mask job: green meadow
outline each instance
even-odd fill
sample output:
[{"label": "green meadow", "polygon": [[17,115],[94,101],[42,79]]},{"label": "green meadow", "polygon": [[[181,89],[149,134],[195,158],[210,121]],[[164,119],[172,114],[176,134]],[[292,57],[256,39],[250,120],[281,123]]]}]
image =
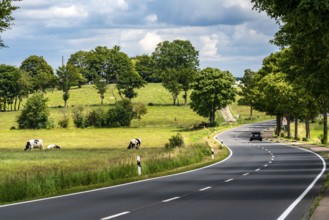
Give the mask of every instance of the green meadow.
[{"label": "green meadow", "polygon": [[[137,91],[139,96],[131,102],[142,102],[147,108],[147,113],[139,120],[133,120],[130,127],[124,128],[89,128],[79,129],[74,127],[72,120],[72,111],[75,106],[83,105],[85,113],[93,109],[102,108],[108,109],[120,98],[114,86],[110,85],[105,97],[103,106],[100,105],[101,101],[96,89],[91,85],[86,85],[81,88],[75,87],[71,89],[67,108],[63,108],[62,91],[50,91],[45,94],[48,99],[48,105],[51,119],[55,127],[51,129],[33,130],[17,130],[16,118],[20,112],[0,112],[0,173],[0,204],[57,195],[85,190],[179,172],[200,167],[224,159],[229,153],[226,148],[222,148],[213,140],[213,136],[221,131],[236,125],[225,123],[220,114],[217,115],[220,127],[194,130],[194,126],[202,122],[206,122],[209,120],[198,115],[190,109],[189,105],[183,105],[183,97],[179,98],[180,106],[173,106],[170,93],[159,84],[149,84]],[[25,144],[30,139],[43,139],[45,147],[53,143],[62,146],[62,150],[42,150],[24,151]],[[180,148],[169,151],[164,148],[169,139],[179,132],[184,139],[185,146]],[[234,116],[239,115],[239,121],[244,123],[249,116],[249,108],[234,104],[230,106]],[[128,143],[134,137],[142,138],[141,150],[127,150]],[[68,129],[60,128],[58,123],[64,116],[70,118]],[[136,156],[142,157],[142,175],[138,177],[136,162]],[[255,120],[262,120],[270,118],[263,113],[254,111]],[[211,160],[211,147],[215,148],[215,160]]]},{"label": "green meadow", "polygon": [[[139,120],[133,120],[130,128],[92,128],[78,129],[74,127],[71,119],[68,129],[60,128],[57,123],[65,116],[71,118],[74,106],[83,105],[86,111],[97,108],[108,108],[114,104],[115,100],[120,98],[114,88],[110,87],[105,97],[104,106],[100,106],[100,99],[95,88],[91,85],[71,89],[67,108],[63,109],[62,91],[51,91],[47,93],[50,117],[56,127],[52,129],[32,130],[17,130],[16,118],[20,112],[0,112],[0,135],[2,140],[0,144],[0,201],[1,204],[56,195],[90,189],[162,175],[178,172],[202,166],[225,158],[228,153],[227,149],[222,149],[212,143],[216,148],[216,159],[212,162],[210,148],[204,138],[215,134],[214,129],[192,130],[193,126],[208,119],[195,114],[188,106],[182,105],[183,98],[180,106],[173,106],[170,94],[159,84],[149,84],[144,88],[139,90],[137,98],[132,102],[141,102],[146,105],[148,113]],[[62,146],[62,150],[43,150],[23,151],[27,140],[34,138],[43,139],[45,146],[54,143]],[[178,133],[182,135],[185,143],[185,147],[169,151],[164,148],[169,139]],[[135,137],[142,138],[141,150],[127,150],[128,142]],[[142,168],[143,172],[141,176],[137,175],[136,159],[137,155],[142,157]],[[225,129],[227,125],[220,129]]]}]

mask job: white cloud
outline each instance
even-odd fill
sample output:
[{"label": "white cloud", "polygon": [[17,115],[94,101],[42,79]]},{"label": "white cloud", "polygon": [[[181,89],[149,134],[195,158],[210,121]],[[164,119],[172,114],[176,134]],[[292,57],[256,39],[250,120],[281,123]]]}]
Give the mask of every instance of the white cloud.
[{"label": "white cloud", "polygon": [[139,44],[144,52],[153,52],[157,44],[161,42],[162,40],[162,39],[157,33],[153,32],[147,32],[144,37],[144,38],[139,41]]},{"label": "white cloud", "polygon": [[225,0],[223,4],[224,8],[238,7],[246,10],[251,10],[253,6],[251,2],[252,1],[240,0]]},{"label": "white cloud", "polygon": [[210,36],[202,36],[200,39],[203,45],[202,49],[201,47],[200,55],[206,57],[216,57],[217,55],[217,48],[218,40],[216,35],[214,34]]},{"label": "white cloud", "polygon": [[129,5],[127,1],[125,0],[92,0],[84,3],[88,9],[94,12],[95,13],[112,13],[118,10],[121,11],[125,11],[129,9]]},{"label": "white cloud", "polygon": [[73,18],[86,17],[88,16],[88,12],[83,9],[78,7],[75,5],[71,5],[69,6],[54,6],[47,9],[41,9],[27,10],[25,13],[28,18],[33,19],[37,19],[42,20],[47,19],[45,20],[52,19],[62,19]]}]

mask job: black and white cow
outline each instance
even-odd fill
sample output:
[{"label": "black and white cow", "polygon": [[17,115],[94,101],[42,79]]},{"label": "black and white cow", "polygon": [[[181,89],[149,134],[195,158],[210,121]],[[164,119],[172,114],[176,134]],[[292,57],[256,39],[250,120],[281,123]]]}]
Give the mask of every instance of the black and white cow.
[{"label": "black and white cow", "polygon": [[43,150],[44,146],[43,148],[43,140],[41,139],[33,139],[29,140],[26,144],[24,151],[25,149],[25,151],[28,150],[32,151],[34,148],[40,148],[38,149]]},{"label": "black and white cow", "polygon": [[129,144],[127,149],[134,149],[132,148],[140,149],[141,143],[141,139],[139,138],[135,138],[131,140]]},{"label": "black and white cow", "polygon": [[47,146],[47,149],[61,149],[61,146],[55,144],[51,144]]}]

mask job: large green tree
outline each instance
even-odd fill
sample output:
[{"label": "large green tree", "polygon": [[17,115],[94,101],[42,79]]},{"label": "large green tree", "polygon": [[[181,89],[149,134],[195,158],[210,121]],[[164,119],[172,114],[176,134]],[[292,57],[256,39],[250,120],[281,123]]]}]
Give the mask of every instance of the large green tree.
[{"label": "large green tree", "polygon": [[[67,62],[67,64],[73,65],[79,69],[79,71],[82,75],[87,81],[88,82],[92,82],[96,77],[96,72],[91,70],[89,67],[89,62],[88,62],[90,54],[90,52],[86,51],[79,51],[71,55]],[[79,85],[83,84],[85,82],[83,81],[78,83],[80,84]]]},{"label": "large green tree", "polygon": [[[1,0],[0,3],[0,34],[4,31],[10,29],[13,23],[14,18],[12,15],[13,11],[14,11],[19,8],[11,3],[16,2],[21,0]],[[6,46],[3,41],[0,35],[0,48],[1,48]]]},{"label": "large green tree", "polygon": [[132,59],[135,69],[139,74],[145,81],[150,82],[156,83],[161,82],[161,71],[158,70],[156,66],[156,62],[153,57],[145,54],[143,55],[139,55]]},{"label": "large green tree", "polygon": [[88,58],[89,71],[94,72],[102,78],[105,78],[108,83],[115,83],[121,97],[124,95],[127,98],[131,99],[137,96],[135,90],[144,86],[145,82],[135,70],[131,60],[128,55],[121,51],[119,46],[114,46],[111,50],[106,47],[102,47],[98,46],[94,50],[90,51],[90,55]]},{"label": "large green tree", "polygon": [[7,111],[7,106],[11,106],[11,110],[19,110],[20,104],[23,98],[27,96],[27,94],[31,91],[30,87],[31,87],[30,79],[25,72],[13,66],[1,64],[0,67],[0,111]]},{"label": "large green tree", "polygon": [[30,56],[21,63],[20,69],[24,70],[26,72],[31,76],[32,80],[32,86],[34,91],[40,91],[44,92],[49,88],[54,88],[56,85],[56,77],[52,68],[46,61],[42,56],[39,56],[34,55]]},{"label": "large green tree", "polygon": [[328,140],[328,118],[327,114],[329,109],[329,77],[328,73],[329,65],[328,55],[329,47],[329,21],[328,17],[329,9],[329,4],[328,0],[315,0],[317,1],[301,0],[288,1],[280,0],[251,0],[255,4],[255,8],[261,11],[265,11],[268,15],[276,19],[281,25],[281,29],[277,32],[273,42],[282,47],[290,47],[295,65],[302,66],[302,71],[292,73],[302,75],[306,82],[305,85],[312,95],[317,98],[320,107],[324,118],[324,125],[323,130],[324,136],[323,141],[325,144]]},{"label": "large green tree", "polygon": [[216,111],[221,109],[230,104],[235,100],[236,90],[234,87],[235,79],[231,73],[227,71],[222,71],[218,69],[214,68],[206,68],[196,75],[196,81],[192,85],[191,103],[190,104],[191,108],[200,115],[204,117],[209,117],[209,121],[211,125],[215,125],[215,115]]},{"label": "large green tree", "polygon": [[[185,92],[184,97],[183,95],[185,104],[187,103],[187,92],[190,88],[191,83],[193,82],[194,78],[199,66],[199,53],[193,46],[190,41],[186,40],[175,40],[171,42],[167,41],[160,42],[156,47],[152,55],[155,61],[160,72],[162,72],[162,83],[167,90],[172,93],[173,98],[178,96],[176,93],[183,90]],[[174,105],[176,101],[174,98]],[[163,76],[164,75],[170,75],[168,76]]]}]

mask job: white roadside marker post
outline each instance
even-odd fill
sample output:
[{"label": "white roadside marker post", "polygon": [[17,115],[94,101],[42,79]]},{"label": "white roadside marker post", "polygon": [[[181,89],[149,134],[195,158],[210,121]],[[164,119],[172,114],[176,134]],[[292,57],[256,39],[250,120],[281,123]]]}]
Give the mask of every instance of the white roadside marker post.
[{"label": "white roadside marker post", "polygon": [[213,148],[211,149],[212,153],[212,159],[214,159],[214,149]]},{"label": "white roadside marker post", "polygon": [[141,160],[140,156],[137,156],[137,161],[138,173],[139,177],[141,174]]}]

